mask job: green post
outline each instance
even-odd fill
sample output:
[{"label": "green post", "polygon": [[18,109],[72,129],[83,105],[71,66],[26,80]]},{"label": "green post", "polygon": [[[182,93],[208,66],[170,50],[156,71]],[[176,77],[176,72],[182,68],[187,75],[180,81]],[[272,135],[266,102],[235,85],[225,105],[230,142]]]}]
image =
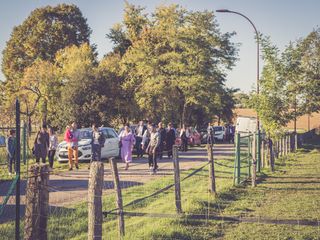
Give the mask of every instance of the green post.
[{"label": "green post", "polygon": [[26,128],[27,126],[25,122],[23,125],[23,161],[24,165],[26,164],[27,154],[26,139],[26,133],[27,135]]},{"label": "green post", "polygon": [[240,163],[241,159],[240,158],[240,135],[238,132],[236,135],[236,160],[235,158],[236,162],[236,184],[240,184],[240,173],[241,175],[240,169],[241,171],[240,166],[241,168]]},{"label": "green post", "polygon": [[259,129],[258,128],[257,137],[257,157],[256,155],[257,159],[256,157],[257,161],[257,172],[260,172],[261,166],[261,134]]},{"label": "green post", "polygon": [[251,177],[251,170],[252,154],[252,139],[250,135],[248,137],[248,177]]}]

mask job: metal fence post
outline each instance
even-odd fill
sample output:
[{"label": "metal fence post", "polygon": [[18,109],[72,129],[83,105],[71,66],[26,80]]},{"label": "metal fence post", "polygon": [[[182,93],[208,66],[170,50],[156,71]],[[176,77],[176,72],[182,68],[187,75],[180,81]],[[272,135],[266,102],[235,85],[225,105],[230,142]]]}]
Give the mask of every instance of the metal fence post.
[{"label": "metal fence post", "polygon": [[27,150],[26,143],[26,134],[27,134],[26,130],[26,126],[27,126],[25,122],[23,125],[23,162],[25,166],[26,163],[27,157],[26,148]]},{"label": "metal fence post", "polygon": [[16,202],[15,231],[15,239],[18,240],[20,239],[20,159],[21,155],[20,140],[20,103],[18,99],[16,99],[16,147],[16,172],[17,176],[16,193]]},{"label": "metal fence post", "polygon": [[240,173],[241,175],[240,168],[240,163],[241,165],[240,160],[241,162],[240,153],[240,133],[237,133],[236,136],[236,160],[235,158],[236,162],[236,176],[235,181],[236,179],[236,184],[240,184]]},{"label": "metal fence post", "polygon": [[259,128],[258,130],[257,135],[257,158],[256,156],[257,162],[257,172],[260,172],[261,168],[261,135],[260,137],[261,133]]},{"label": "metal fence post", "polygon": [[251,140],[251,136],[249,134],[248,139],[248,147],[247,162],[248,166],[247,171],[248,171],[247,173],[248,177],[251,177],[251,163],[252,153],[251,146],[252,148],[251,144],[252,144]]}]

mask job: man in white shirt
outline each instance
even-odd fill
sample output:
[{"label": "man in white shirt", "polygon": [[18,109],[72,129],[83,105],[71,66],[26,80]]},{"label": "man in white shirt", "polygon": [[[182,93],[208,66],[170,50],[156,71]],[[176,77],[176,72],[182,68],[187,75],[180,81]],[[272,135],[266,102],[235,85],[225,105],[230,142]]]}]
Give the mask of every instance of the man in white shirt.
[{"label": "man in white shirt", "polygon": [[155,174],[158,168],[157,161],[157,152],[160,142],[160,137],[155,125],[152,125],[151,129],[150,140],[149,144],[146,151],[147,151],[148,155],[149,165],[150,171],[154,174]]}]

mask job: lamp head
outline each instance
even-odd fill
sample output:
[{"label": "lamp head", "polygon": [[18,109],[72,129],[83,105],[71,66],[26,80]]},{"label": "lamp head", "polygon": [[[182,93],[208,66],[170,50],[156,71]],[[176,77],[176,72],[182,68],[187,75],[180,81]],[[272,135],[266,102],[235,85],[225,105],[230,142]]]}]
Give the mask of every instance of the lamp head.
[{"label": "lamp head", "polygon": [[216,10],[216,12],[222,13],[231,12],[227,9],[220,9]]}]

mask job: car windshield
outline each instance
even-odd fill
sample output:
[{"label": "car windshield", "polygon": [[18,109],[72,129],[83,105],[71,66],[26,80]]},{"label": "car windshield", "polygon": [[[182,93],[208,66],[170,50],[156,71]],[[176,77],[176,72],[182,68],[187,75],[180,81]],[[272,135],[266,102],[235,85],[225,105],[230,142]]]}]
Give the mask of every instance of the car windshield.
[{"label": "car windshield", "polygon": [[87,129],[83,130],[80,130],[80,139],[91,139],[92,137],[92,131]]},{"label": "car windshield", "polygon": [[219,131],[223,131],[223,128],[221,126],[218,126],[214,127],[214,129],[216,132]]}]

